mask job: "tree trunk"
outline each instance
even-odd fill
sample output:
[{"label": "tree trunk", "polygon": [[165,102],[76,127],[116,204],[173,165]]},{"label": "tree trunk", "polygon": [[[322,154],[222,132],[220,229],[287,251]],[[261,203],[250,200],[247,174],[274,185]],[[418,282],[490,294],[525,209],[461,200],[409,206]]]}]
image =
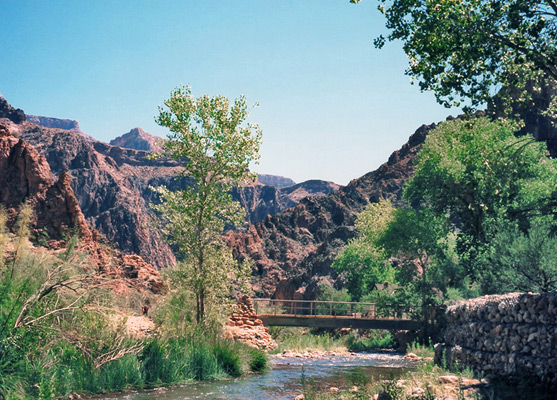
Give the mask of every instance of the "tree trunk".
[{"label": "tree trunk", "polygon": [[205,291],[204,268],[204,255],[202,247],[202,243],[200,243],[200,250],[198,256],[198,272],[200,277],[201,284],[197,289],[196,297],[197,301],[196,320],[197,324],[201,324],[204,320],[205,308]]}]

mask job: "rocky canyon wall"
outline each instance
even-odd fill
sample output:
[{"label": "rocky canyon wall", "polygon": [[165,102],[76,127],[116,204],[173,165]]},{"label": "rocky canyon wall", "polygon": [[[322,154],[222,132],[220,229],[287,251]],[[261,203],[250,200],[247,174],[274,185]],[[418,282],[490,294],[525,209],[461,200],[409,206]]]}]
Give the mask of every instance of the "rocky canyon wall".
[{"label": "rocky canyon wall", "polygon": [[493,295],[460,302],[448,308],[446,313],[448,325],[445,334],[445,343],[436,346],[436,363],[458,364],[471,368],[479,375],[492,378],[530,378],[557,390],[557,292],[545,294],[527,294],[515,293],[503,295]]},{"label": "rocky canyon wall", "polygon": [[254,279],[253,286],[257,296],[291,299],[315,299],[323,285],[329,286],[342,283],[340,278],[331,267],[337,253],[350,239],[357,236],[354,225],[357,216],[369,203],[376,202],[382,198],[391,199],[395,204],[400,201],[404,184],[413,175],[416,156],[429,131],[437,125],[433,124],[420,127],[399,150],[393,152],[388,161],[375,170],[351,182],[326,196],[304,198],[294,207],[249,226],[244,231],[227,233],[227,239],[237,259],[250,259],[254,261]]},{"label": "rocky canyon wall", "polygon": [[[16,121],[0,118],[10,131],[35,147],[48,163],[53,174],[58,175],[67,171],[71,176],[72,188],[88,223],[124,252],[138,254],[151,264],[162,267],[174,264],[176,260],[172,250],[163,239],[149,206],[151,202],[157,201],[156,194],[148,187],[163,185],[172,190],[183,189],[192,182],[187,178],[175,179],[181,169],[179,162],[167,159],[151,160],[148,152],[114,146],[91,139],[84,134],[70,130],[49,128],[16,118],[20,114],[5,102],[0,102],[0,115],[13,115]],[[245,207],[248,222],[255,223],[270,214],[275,214],[295,205],[303,195],[322,196],[335,191],[339,186],[330,182],[312,181],[283,189],[257,184],[235,188],[232,195]]]},{"label": "rocky canyon wall", "polygon": [[65,170],[55,179],[45,158],[31,145],[21,138],[11,136],[7,128],[1,124],[7,122],[0,119],[0,191],[0,206],[6,209],[8,218],[8,228],[12,227],[18,215],[21,204],[26,202],[33,208],[34,214],[31,220],[31,237],[32,241],[52,250],[58,250],[66,246],[68,238],[78,231],[80,238],[77,248],[78,252],[88,255],[82,261],[83,268],[91,272],[100,272],[105,277],[117,278],[110,284],[117,293],[124,294],[133,288],[143,293],[163,293],[166,288],[157,269],[137,255],[124,254],[106,245],[101,245],[98,241],[98,233],[89,226],[72,189],[72,176]]}]

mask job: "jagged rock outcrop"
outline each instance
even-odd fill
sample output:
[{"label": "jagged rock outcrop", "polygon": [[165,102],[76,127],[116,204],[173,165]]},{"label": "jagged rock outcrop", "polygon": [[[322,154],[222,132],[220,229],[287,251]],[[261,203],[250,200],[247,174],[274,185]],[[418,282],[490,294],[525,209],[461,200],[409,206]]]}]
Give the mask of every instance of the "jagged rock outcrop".
[{"label": "jagged rock outcrop", "polygon": [[[22,203],[27,201],[33,206],[35,213],[33,224],[36,228],[42,230],[48,238],[58,240],[71,233],[74,228],[78,228],[84,238],[91,238],[91,233],[71,188],[71,178],[67,172],[61,173],[56,182],[53,181],[49,166],[44,157],[39,154],[37,150],[20,138],[5,135],[0,137],[0,172],[0,202],[7,209],[12,221]],[[6,133],[6,128],[1,129]]]},{"label": "jagged rock outcrop", "polygon": [[82,135],[70,131],[46,128],[27,123],[20,130],[20,135],[34,145],[45,157],[54,173],[69,171],[73,178],[72,185],[80,206],[90,225],[94,227],[123,252],[139,254],[148,262],[159,267],[174,264],[175,258],[172,251],[164,241],[156,228],[147,203],[143,195],[149,192],[148,185],[157,178],[174,176],[177,169],[176,163],[147,159],[148,153],[114,147],[104,143],[87,141]]},{"label": "jagged rock outcrop", "polygon": [[272,186],[268,186],[257,183],[234,189],[232,193],[234,199],[240,202],[246,210],[247,214],[247,219],[249,223],[256,223],[263,220],[270,215],[274,215],[297,205],[300,200],[308,196],[315,197],[323,197],[337,190],[341,186],[332,182],[317,180],[310,180],[292,186],[280,188]]},{"label": "jagged rock outcrop", "polygon": [[50,247],[60,248],[77,227],[80,237],[79,248],[88,254],[87,267],[106,274],[125,279],[118,284],[120,291],[127,287],[141,288],[155,294],[164,292],[166,289],[157,269],[136,255],[127,255],[98,243],[98,234],[88,226],[71,186],[72,176],[66,171],[62,172],[55,182],[52,178],[52,174],[46,159],[32,146],[21,138],[10,136],[8,130],[0,124],[0,198],[0,204],[8,210],[9,226],[13,224],[22,203],[27,202],[33,207],[34,216],[31,222],[34,230],[33,240],[41,241],[46,239]]},{"label": "jagged rock outcrop", "polygon": [[323,197],[339,189],[342,186],[332,182],[320,180],[310,180],[300,183],[285,187],[279,189],[281,194],[287,197],[296,205],[301,200],[307,197]]},{"label": "jagged rock outcrop", "polygon": [[158,152],[162,151],[162,150],[158,142],[162,140],[162,139],[156,136],[150,134],[146,132],[141,128],[137,127],[132,129],[127,133],[116,138],[110,141],[110,145],[116,146],[124,148],[154,152]]},{"label": "jagged rock outcrop", "polygon": [[413,166],[417,153],[427,134],[435,125],[424,125],[417,130],[403,147],[391,155],[387,163],[325,197],[311,197],[302,199],[296,207],[249,226],[244,232],[228,232],[227,237],[228,243],[233,247],[235,256],[240,259],[250,258],[255,261],[254,275],[256,276],[255,290],[257,295],[279,298],[310,299],[315,297],[321,284],[332,284],[338,278],[332,270],[331,265],[337,253],[351,238],[355,237],[354,223],[357,215],[371,202],[375,202],[382,198],[388,198],[396,203],[401,197],[403,184],[413,175]]},{"label": "jagged rock outcrop", "polygon": [[42,126],[49,128],[61,129],[73,131],[79,133],[83,133],[80,129],[78,121],[67,119],[63,119],[48,117],[31,115],[27,114],[26,117],[27,121]]},{"label": "jagged rock outcrop", "polygon": [[49,117],[29,115],[25,115],[28,122],[48,128],[68,130],[79,134],[89,141],[96,142],[97,140],[92,137],[81,131],[78,121],[67,119],[62,119]]},{"label": "jagged rock outcrop", "polygon": [[5,118],[16,124],[24,122],[27,119],[23,110],[12,107],[2,95],[0,95],[0,118]]}]

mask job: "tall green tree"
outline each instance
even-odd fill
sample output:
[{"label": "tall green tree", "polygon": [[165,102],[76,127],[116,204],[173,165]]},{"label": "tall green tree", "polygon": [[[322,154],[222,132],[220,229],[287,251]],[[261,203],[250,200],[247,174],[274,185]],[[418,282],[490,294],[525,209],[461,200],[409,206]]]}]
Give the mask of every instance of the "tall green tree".
[{"label": "tall green tree", "polygon": [[[410,62],[407,71],[411,78],[417,80],[422,90],[432,90],[441,104],[459,106],[463,100],[469,100],[472,106],[477,106],[490,100],[496,91],[503,87],[524,89],[528,81],[536,86],[547,77],[554,83],[557,79],[557,3],[552,0],[465,0],[461,1],[447,0],[379,0],[379,10],[386,16],[386,25],[390,32],[386,38],[382,36],[376,39],[375,45],[380,48],[388,41],[401,40]],[[351,0],[352,4],[361,0]]]},{"label": "tall green tree", "polygon": [[[463,275],[456,262],[449,221],[446,216],[439,216],[427,207],[421,207],[416,210],[406,206],[395,209],[389,201],[383,200],[371,204],[357,217],[356,226],[361,236],[349,242],[334,261],[333,266],[340,273],[353,300],[358,301],[364,296],[372,296],[383,312],[393,307],[419,310],[426,338],[428,334],[431,307],[438,303],[438,295],[450,286],[462,286]],[[394,294],[385,295],[378,292],[372,292],[375,284],[385,282],[401,284],[403,287]]]},{"label": "tall green tree", "polygon": [[342,277],[353,301],[360,301],[363,296],[370,293],[375,284],[386,282],[395,283],[395,271],[392,267],[383,248],[376,242],[379,236],[393,218],[395,209],[389,201],[381,199],[378,203],[370,203],[365,210],[358,215],[355,226],[360,236],[350,241],[341,251],[335,259],[332,266]]},{"label": "tall green tree", "polygon": [[476,277],[486,276],[492,265],[487,258],[495,234],[502,223],[511,221],[523,230],[527,229],[532,219],[543,214],[552,219],[556,212],[555,204],[557,181],[557,165],[555,160],[549,158],[544,144],[535,142],[531,137],[516,138],[511,128],[503,123],[491,122],[486,118],[473,118],[468,120],[457,120],[445,122],[430,132],[419,154],[415,175],[405,189],[405,197],[414,204],[423,204],[429,207],[439,216],[449,215],[456,229],[460,262],[465,263],[469,273]]},{"label": "tall green tree", "polygon": [[[446,217],[436,215],[428,207],[422,207],[416,210],[409,207],[401,207],[395,212],[392,220],[381,233],[377,240],[395,266],[397,273],[398,280],[404,287],[404,291],[398,295],[398,301],[409,306],[417,307],[421,312],[421,320],[423,324],[423,337],[428,338],[430,334],[429,329],[432,307],[438,304],[438,298],[442,294],[449,284],[455,285],[455,263],[451,257],[449,237],[449,225]],[[443,275],[448,280],[439,280]]]},{"label": "tall green tree", "polygon": [[384,248],[389,257],[397,260],[399,281],[407,283],[419,278],[423,284],[423,294],[428,291],[425,287],[432,287],[433,283],[430,278],[430,267],[435,264],[442,264],[446,256],[449,245],[447,239],[449,228],[447,219],[442,216],[437,216],[427,208],[421,208],[417,210],[410,208],[401,208],[396,210],[392,220],[381,233],[376,242]]},{"label": "tall green tree", "polygon": [[170,98],[164,102],[164,107],[160,107],[156,123],[171,130],[163,147],[165,156],[181,161],[183,169],[180,175],[189,177],[194,183],[183,190],[172,192],[164,187],[155,188],[163,202],[154,206],[164,221],[163,229],[170,243],[176,245],[184,259],[176,275],[195,295],[197,324],[203,322],[214,293],[234,277],[238,268],[221,236],[225,227],[242,224],[244,212],[240,205],[231,198],[230,190],[235,186],[255,177],[248,169],[251,162],[257,162],[262,132],[256,124],[246,124],[248,109],[245,97],[241,97],[232,104],[226,97],[205,95],[195,98],[189,87],[179,87],[172,91]]}]

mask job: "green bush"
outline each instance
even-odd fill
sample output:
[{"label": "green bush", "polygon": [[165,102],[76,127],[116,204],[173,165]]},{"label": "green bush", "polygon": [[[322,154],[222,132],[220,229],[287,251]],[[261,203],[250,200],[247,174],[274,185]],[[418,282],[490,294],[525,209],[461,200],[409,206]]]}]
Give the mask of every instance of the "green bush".
[{"label": "green bush", "polygon": [[232,377],[238,377],[242,375],[241,360],[237,348],[230,347],[222,344],[218,344],[213,346],[212,351],[215,357],[220,368],[228,375]]},{"label": "green bush", "polygon": [[22,349],[14,346],[5,339],[0,339],[0,398],[8,397],[6,394],[21,391],[25,383],[26,377],[25,371],[26,367],[24,355]]},{"label": "green bush", "polygon": [[139,362],[138,357],[132,354],[128,354],[120,358],[104,365],[98,369],[97,388],[94,389],[98,391],[100,387],[104,391],[121,391],[131,387],[143,386],[143,380],[139,368]]},{"label": "green bush", "polygon": [[167,381],[169,377],[167,365],[168,361],[166,357],[166,352],[159,340],[152,340],[147,343],[140,356],[141,364],[141,370],[144,383],[148,386],[152,386]]},{"label": "green bush", "polygon": [[250,370],[255,373],[260,373],[265,371],[268,367],[268,359],[263,351],[257,349],[253,349],[251,353],[252,357],[250,363],[249,361]]},{"label": "green bush", "polygon": [[355,352],[362,351],[367,351],[381,349],[390,349],[396,347],[396,342],[392,334],[388,331],[379,331],[373,330],[369,332],[369,336],[363,336],[351,334],[348,337],[346,341],[348,349]]}]

